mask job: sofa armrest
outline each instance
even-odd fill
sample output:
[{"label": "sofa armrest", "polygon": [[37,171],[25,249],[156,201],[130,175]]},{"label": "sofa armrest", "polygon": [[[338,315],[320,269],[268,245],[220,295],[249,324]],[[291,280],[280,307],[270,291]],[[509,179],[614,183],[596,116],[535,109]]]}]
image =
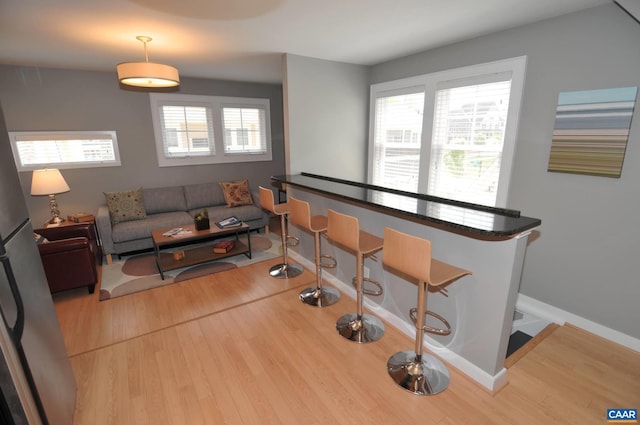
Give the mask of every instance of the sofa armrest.
[{"label": "sofa armrest", "polygon": [[259,190],[251,190],[252,200],[253,200],[253,204],[258,207],[261,208],[259,200],[260,199]]},{"label": "sofa armrest", "polygon": [[261,227],[264,227],[268,225],[269,221],[270,214],[265,209],[264,210],[260,204],[260,198],[259,189],[255,189],[257,190],[251,190],[252,197],[254,205],[262,211],[262,223]]},{"label": "sofa armrest", "polygon": [[104,255],[110,255],[115,253],[115,248],[112,236],[112,226],[109,211],[107,205],[103,205],[98,208],[98,212],[96,218],[96,225],[101,238],[102,246],[102,250]]}]

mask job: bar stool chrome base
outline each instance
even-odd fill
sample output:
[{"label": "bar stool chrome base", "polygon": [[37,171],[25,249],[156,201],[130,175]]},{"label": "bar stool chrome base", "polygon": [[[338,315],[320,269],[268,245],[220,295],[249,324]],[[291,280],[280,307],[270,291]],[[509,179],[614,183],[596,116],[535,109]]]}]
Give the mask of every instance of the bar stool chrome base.
[{"label": "bar stool chrome base", "polygon": [[421,361],[418,361],[415,351],[411,350],[404,350],[396,353],[390,357],[387,364],[388,372],[392,379],[402,388],[416,395],[431,395],[439,393],[443,391],[448,387],[450,379],[449,373],[445,365],[437,358],[428,354],[421,354]]},{"label": "bar stool chrome base", "polygon": [[360,317],[355,313],[349,313],[340,317],[336,324],[336,328],[340,334],[340,335],[349,340],[358,343],[367,343],[376,341],[384,335],[385,327],[382,321],[376,317],[368,314],[364,314]]},{"label": "bar stool chrome base", "polygon": [[305,304],[317,307],[323,307],[335,304],[340,298],[340,294],[336,289],[322,286],[322,288],[318,287],[309,287],[300,292],[299,299]]},{"label": "bar stool chrome base", "polygon": [[269,271],[270,276],[277,278],[283,278],[281,279],[291,278],[295,277],[301,274],[303,271],[302,269],[294,265],[281,263],[276,265],[272,266]]}]

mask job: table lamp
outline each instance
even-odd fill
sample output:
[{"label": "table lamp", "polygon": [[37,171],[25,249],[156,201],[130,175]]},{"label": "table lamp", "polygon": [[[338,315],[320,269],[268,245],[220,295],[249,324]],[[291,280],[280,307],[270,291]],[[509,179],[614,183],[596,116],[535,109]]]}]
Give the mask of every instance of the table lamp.
[{"label": "table lamp", "polygon": [[58,169],[42,169],[40,170],[34,170],[32,178],[31,195],[35,196],[42,195],[48,195],[49,197],[50,208],[52,219],[47,223],[52,224],[58,224],[64,221],[64,218],[60,218],[60,213],[57,202],[55,198],[55,194],[63,193],[71,190]]}]

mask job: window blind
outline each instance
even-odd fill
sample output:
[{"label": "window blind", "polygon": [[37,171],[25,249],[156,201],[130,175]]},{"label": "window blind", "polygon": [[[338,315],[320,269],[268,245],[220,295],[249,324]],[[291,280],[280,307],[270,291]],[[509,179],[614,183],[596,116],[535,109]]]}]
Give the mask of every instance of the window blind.
[{"label": "window blind", "polygon": [[437,89],[435,96],[435,108],[428,183],[428,193],[435,196],[487,205],[495,205],[500,174],[502,152],[504,143],[511,84],[510,75],[501,75],[508,80],[468,85],[459,82],[457,86]]},{"label": "window blind", "polygon": [[[424,103],[424,91],[386,95],[376,99],[375,106],[374,144],[373,183],[380,186],[410,191],[417,191],[420,163],[421,140]],[[376,192],[375,196],[380,197],[374,201],[401,208],[415,208],[416,200],[397,196],[390,193]]]},{"label": "window blind", "polygon": [[17,164],[20,171],[42,167],[75,168],[103,165],[107,166],[120,165],[115,131],[81,132],[48,132],[11,132],[10,135],[14,148],[17,152]]},{"label": "window blind", "polygon": [[212,108],[207,106],[189,106],[163,103],[159,106],[164,151],[165,157],[209,156],[215,154],[214,133],[212,114]]},{"label": "window blind", "polygon": [[380,97],[376,99],[375,108],[374,147],[375,151],[374,160],[373,180],[374,184],[386,187],[411,191],[417,191],[419,170],[424,100],[424,92],[413,93]]},{"label": "window blind", "polygon": [[265,119],[265,110],[261,108],[237,107],[223,107],[224,151],[227,154],[242,153],[251,153],[262,154],[267,152],[267,143]]}]

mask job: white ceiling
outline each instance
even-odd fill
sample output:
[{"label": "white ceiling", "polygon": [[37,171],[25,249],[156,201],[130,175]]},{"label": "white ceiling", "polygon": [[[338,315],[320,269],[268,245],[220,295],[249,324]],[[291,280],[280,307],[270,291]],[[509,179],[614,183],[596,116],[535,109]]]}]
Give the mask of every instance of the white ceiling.
[{"label": "white ceiling", "polygon": [[266,82],[281,82],[281,54],[287,53],[349,63],[371,65],[432,48],[610,2],[604,0],[0,0],[0,63],[6,64],[90,70],[114,70],[119,62],[144,60],[143,45],[134,38],[139,34],[154,38],[149,45],[149,60],[175,65],[183,76]]}]

